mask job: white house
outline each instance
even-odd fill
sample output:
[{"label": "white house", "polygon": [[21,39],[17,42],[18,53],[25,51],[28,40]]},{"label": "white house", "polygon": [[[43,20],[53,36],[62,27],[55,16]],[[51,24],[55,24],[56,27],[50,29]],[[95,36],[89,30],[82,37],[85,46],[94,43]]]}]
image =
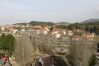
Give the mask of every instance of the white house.
[{"label": "white house", "polygon": [[55,36],[57,39],[61,37],[61,34],[57,33],[59,34],[56,34]]},{"label": "white house", "polygon": [[14,28],[13,33],[17,33],[18,31],[19,30],[15,29]]},{"label": "white house", "polygon": [[72,36],[73,35],[73,31],[68,31],[67,34],[68,36]]}]

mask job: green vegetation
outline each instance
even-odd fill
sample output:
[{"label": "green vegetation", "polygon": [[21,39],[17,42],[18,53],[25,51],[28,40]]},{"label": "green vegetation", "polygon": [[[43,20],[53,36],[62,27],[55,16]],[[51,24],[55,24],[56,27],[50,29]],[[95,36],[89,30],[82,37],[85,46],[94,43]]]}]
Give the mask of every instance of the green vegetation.
[{"label": "green vegetation", "polygon": [[85,23],[75,23],[68,26],[68,29],[72,29],[70,30],[76,29],[80,29],[85,30],[89,32],[93,32],[97,34],[99,34],[99,21],[95,22],[91,22]]},{"label": "green vegetation", "polygon": [[92,56],[89,61],[89,66],[95,66],[96,62],[97,64],[97,59],[95,55],[92,55]]},{"label": "green vegetation", "polygon": [[14,41],[15,41],[14,37],[10,34],[7,35],[3,34],[0,36],[0,52],[4,52],[9,55],[11,56],[14,50]]},{"label": "green vegetation", "polygon": [[29,23],[15,23],[17,24],[13,24],[16,25],[27,25]]},{"label": "green vegetation", "polygon": [[31,21],[29,24],[33,26],[36,25],[43,25],[41,26],[46,25],[51,26],[55,24],[51,22],[41,22],[35,21]]}]

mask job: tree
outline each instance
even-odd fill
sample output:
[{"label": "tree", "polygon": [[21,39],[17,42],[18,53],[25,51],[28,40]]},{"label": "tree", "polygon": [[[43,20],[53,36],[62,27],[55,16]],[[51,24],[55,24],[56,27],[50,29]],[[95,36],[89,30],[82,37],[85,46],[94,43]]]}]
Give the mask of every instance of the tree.
[{"label": "tree", "polygon": [[7,40],[8,44],[8,46],[7,44],[9,54],[12,55],[13,51],[14,51],[14,47],[15,39],[11,34],[7,34],[9,35],[6,35],[6,37],[8,41]]},{"label": "tree", "polygon": [[9,53],[7,54],[11,56],[14,50],[14,44],[15,40],[13,36],[10,34],[7,35],[3,34],[0,36],[0,49],[4,51],[7,51]]},{"label": "tree", "polygon": [[89,66],[95,66],[95,65],[97,62],[95,54],[93,55],[92,56],[89,61]]}]

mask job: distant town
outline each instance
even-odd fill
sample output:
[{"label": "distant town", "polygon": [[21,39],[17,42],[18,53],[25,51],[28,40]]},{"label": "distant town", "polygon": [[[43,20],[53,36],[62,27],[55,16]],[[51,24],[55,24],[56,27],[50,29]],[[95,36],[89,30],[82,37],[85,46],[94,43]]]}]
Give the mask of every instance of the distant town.
[{"label": "distant town", "polygon": [[[7,56],[11,58],[9,60],[11,65],[12,64],[14,66],[43,66],[80,66],[95,66],[99,65],[99,31],[98,33],[99,25],[99,21],[91,22],[90,20],[86,20],[90,22],[77,23],[73,23],[71,24],[62,22],[62,23],[44,22],[32,21],[29,23],[18,23],[11,25],[4,25],[0,26],[0,36],[1,34],[0,41],[0,50],[1,54],[7,55]],[[4,65],[8,64],[4,60],[5,64],[3,62],[1,62],[1,66],[3,63]],[[2,55],[1,56],[1,61],[2,61]],[[4,58],[6,57],[5,55]]]}]

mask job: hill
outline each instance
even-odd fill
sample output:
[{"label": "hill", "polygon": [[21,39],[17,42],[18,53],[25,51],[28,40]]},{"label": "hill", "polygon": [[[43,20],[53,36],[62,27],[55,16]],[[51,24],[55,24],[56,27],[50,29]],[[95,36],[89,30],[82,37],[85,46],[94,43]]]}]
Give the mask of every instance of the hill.
[{"label": "hill", "polygon": [[32,21],[28,24],[33,25],[48,25],[51,26],[55,24],[52,22],[46,22],[36,21]]},{"label": "hill", "polygon": [[72,24],[69,25],[68,28],[73,29],[81,29],[89,32],[94,33],[98,35],[99,35],[99,19],[91,19],[84,21],[80,23],[76,23]]},{"label": "hill", "polygon": [[34,25],[50,25],[48,26],[58,25],[67,26],[71,24],[67,22],[57,22],[59,23],[50,22],[38,21],[31,21],[28,23],[16,23],[16,25],[25,25],[29,24],[33,26]]},{"label": "hill", "polygon": [[67,26],[71,24],[67,22],[66,22],[59,22],[54,24],[59,25]]},{"label": "hill", "polygon": [[82,22],[83,23],[90,23],[99,22],[99,19],[89,19]]},{"label": "hill", "polygon": [[16,25],[27,25],[29,23],[15,23],[17,24],[13,24]]}]

